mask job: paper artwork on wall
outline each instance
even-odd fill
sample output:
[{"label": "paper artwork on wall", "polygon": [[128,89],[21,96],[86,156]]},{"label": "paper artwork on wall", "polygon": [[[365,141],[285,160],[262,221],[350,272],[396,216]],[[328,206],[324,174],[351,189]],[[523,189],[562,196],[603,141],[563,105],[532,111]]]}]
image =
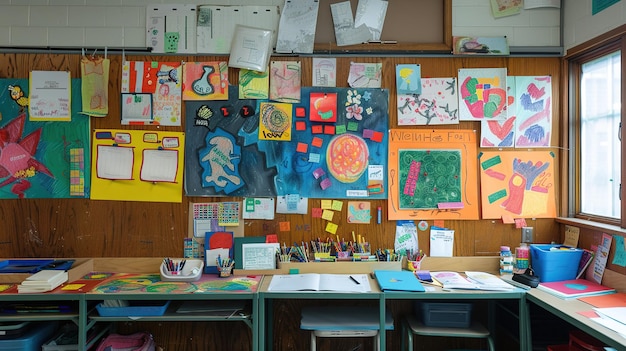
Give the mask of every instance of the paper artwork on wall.
[{"label": "paper artwork on wall", "polygon": [[269,99],[269,70],[262,72],[245,69],[239,69],[239,99]]},{"label": "paper artwork on wall", "polygon": [[417,94],[397,94],[398,125],[424,125],[455,124],[459,124],[458,93],[456,78],[421,78],[421,93]]},{"label": "paper artwork on wall", "polygon": [[108,113],[108,92],[109,76],[110,60],[106,58],[83,55],[81,59],[81,80],[82,108],[81,113],[89,116],[98,117],[105,117]]},{"label": "paper artwork on wall", "polygon": [[228,100],[228,66],[224,60],[219,62],[185,62],[183,65],[183,75],[182,96],[183,100]]},{"label": "paper artwork on wall", "polygon": [[453,54],[458,55],[509,55],[510,53],[508,42],[506,36],[496,37],[479,37],[453,36]]},{"label": "paper artwork on wall", "polygon": [[294,103],[300,102],[301,94],[301,61],[272,61],[270,67],[270,99],[281,102]]},{"label": "paper artwork on wall", "polygon": [[363,63],[351,62],[348,80],[349,86],[353,88],[380,88],[382,81],[382,63]]},{"label": "paper artwork on wall", "polygon": [[281,53],[311,53],[313,52],[319,5],[319,0],[300,0],[296,1],[286,0],[281,12],[276,43],[276,52]]},{"label": "paper artwork on wall", "polygon": [[138,121],[137,124],[156,125],[181,126],[181,119],[182,71],[180,62],[161,62],[125,61],[122,67],[121,93],[137,93],[152,94],[152,108],[153,116],[151,120],[147,121]]},{"label": "paper artwork on wall", "polygon": [[366,26],[371,34],[369,40],[376,41],[380,40],[387,9],[388,5],[388,1],[384,0],[359,0],[354,21],[354,27]]},{"label": "paper artwork on wall", "polygon": [[336,58],[327,58],[313,57],[312,62],[313,62],[312,77],[312,86],[325,87],[336,87],[336,71],[337,67]]},{"label": "paper artwork on wall", "polygon": [[516,137],[515,146],[520,148],[537,147],[549,147],[551,142],[552,126],[552,81],[550,76],[515,76],[515,82],[516,130]]},{"label": "paper artwork on wall", "polygon": [[69,71],[31,71],[29,84],[30,88],[30,93],[28,105],[29,109],[29,117],[31,121],[71,121],[71,77]]},{"label": "paper artwork on wall", "polygon": [[73,96],[71,100],[72,122],[47,121],[33,122],[28,117],[28,105],[30,94],[28,79],[0,79],[0,134],[3,142],[0,148],[0,199],[35,198],[88,198],[91,186],[89,176],[92,161],[88,158],[90,141],[90,117],[79,114],[81,103],[81,79],[71,79],[71,90]]},{"label": "paper artwork on wall", "polygon": [[229,67],[241,68],[263,72],[267,70],[269,60],[272,50],[272,31],[264,29],[242,25],[236,25],[233,38],[231,42],[230,53],[228,64]]},{"label": "paper artwork on wall", "polygon": [[552,218],[556,216],[555,181],[555,167],[556,159],[554,153],[550,151],[484,151],[480,157],[480,174],[482,213],[482,218],[491,219],[498,219],[504,216],[516,218]]},{"label": "paper artwork on wall", "polygon": [[135,130],[114,130],[96,129],[93,133],[92,161],[96,168],[92,173],[91,178],[92,186],[91,199],[98,200],[140,201],[151,202],[182,202],[182,169],[184,157],[184,134],[180,132],[174,132]]},{"label": "paper artwork on wall", "polygon": [[156,4],[146,6],[146,46],[152,49],[152,53],[196,53],[196,5],[185,5],[181,4],[173,5]]},{"label": "paper artwork on wall", "polygon": [[470,69],[459,69],[458,74],[460,121],[477,121],[491,119],[504,119],[507,115],[506,76],[507,78],[506,68],[474,68]]},{"label": "paper artwork on wall", "polygon": [[421,72],[420,65],[416,64],[397,64],[396,67],[396,89],[398,94],[421,94]]},{"label": "paper artwork on wall", "polygon": [[515,77],[511,76],[507,76],[507,117],[503,120],[486,120],[481,122],[481,134],[480,147],[497,147],[499,148],[514,147],[515,141],[516,104],[515,83]]},{"label": "paper artwork on wall", "polygon": [[364,24],[355,27],[355,22],[350,1],[341,1],[330,4],[331,13],[333,22],[336,42],[338,46],[342,46],[366,43],[373,38],[369,28]]},{"label": "paper artwork on wall", "polygon": [[475,131],[465,130],[417,130],[391,129],[390,135],[388,163],[389,167],[388,176],[390,184],[395,184],[389,188],[388,215],[389,220],[424,219],[478,219],[478,200],[476,175],[471,170],[476,169],[476,158]]}]

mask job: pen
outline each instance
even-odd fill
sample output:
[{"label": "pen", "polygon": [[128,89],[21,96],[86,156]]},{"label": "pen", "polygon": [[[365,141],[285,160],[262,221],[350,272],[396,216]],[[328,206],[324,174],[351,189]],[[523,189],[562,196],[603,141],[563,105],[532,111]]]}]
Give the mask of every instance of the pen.
[{"label": "pen", "polygon": [[382,222],[382,208],[379,206],[377,209],[377,224],[381,224]]},{"label": "pen", "polygon": [[352,276],[350,275],[349,277],[352,281],[358,285],[360,285],[360,282]]}]

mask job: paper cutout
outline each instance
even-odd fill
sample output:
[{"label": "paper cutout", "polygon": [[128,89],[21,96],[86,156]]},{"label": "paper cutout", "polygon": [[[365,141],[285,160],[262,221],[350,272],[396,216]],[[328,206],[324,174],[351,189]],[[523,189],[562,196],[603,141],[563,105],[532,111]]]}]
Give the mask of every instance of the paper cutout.
[{"label": "paper cutout", "polygon": [[398,125],[424,125],[455,124],[459,124],[458,94],[456,78],[423,78],[421,81],[421,92],[417,95],[397,94]]}]

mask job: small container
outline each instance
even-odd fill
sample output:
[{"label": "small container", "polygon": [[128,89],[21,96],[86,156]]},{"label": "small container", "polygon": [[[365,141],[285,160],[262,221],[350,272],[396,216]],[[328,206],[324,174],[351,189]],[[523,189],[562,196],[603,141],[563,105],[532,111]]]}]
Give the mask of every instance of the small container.
[{"label": "small container", "polygon": [[530,253],[530,249],[526,243],[521,243],[520,246],[515,249],[515,268],[520,271],[525,271],[529,266]]},{"label": "small container", "polygon": [[513,257],[509,246],[501,246],[500,249],[500,274],[512,274],[513,272]]},{"label": "small container", "polygon": [[161,264],[160,269],[161,281],[172,281],[191,282],[196,281],[200,279],[202,275],[204,265],[204,261],[201,259],[186,259],[185,264],[181,270],[176,272],[168,270],[165,263]]}]

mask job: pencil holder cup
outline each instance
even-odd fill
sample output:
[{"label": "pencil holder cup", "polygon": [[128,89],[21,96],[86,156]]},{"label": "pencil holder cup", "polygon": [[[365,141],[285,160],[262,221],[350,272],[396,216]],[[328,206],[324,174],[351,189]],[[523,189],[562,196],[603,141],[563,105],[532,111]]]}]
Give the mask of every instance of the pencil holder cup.
[{"label": "pencil holder cup", "polygon": [[421,270],[421,261],[408,261],[408,267],[410,271],[414,272],[420,270]]},{"label": "pencil holder cup", "polygon": [[229,277],[231,276],[233,267],[232,266],[228,266],[222,267],[218,266],[218,276],[222,278]]}]

